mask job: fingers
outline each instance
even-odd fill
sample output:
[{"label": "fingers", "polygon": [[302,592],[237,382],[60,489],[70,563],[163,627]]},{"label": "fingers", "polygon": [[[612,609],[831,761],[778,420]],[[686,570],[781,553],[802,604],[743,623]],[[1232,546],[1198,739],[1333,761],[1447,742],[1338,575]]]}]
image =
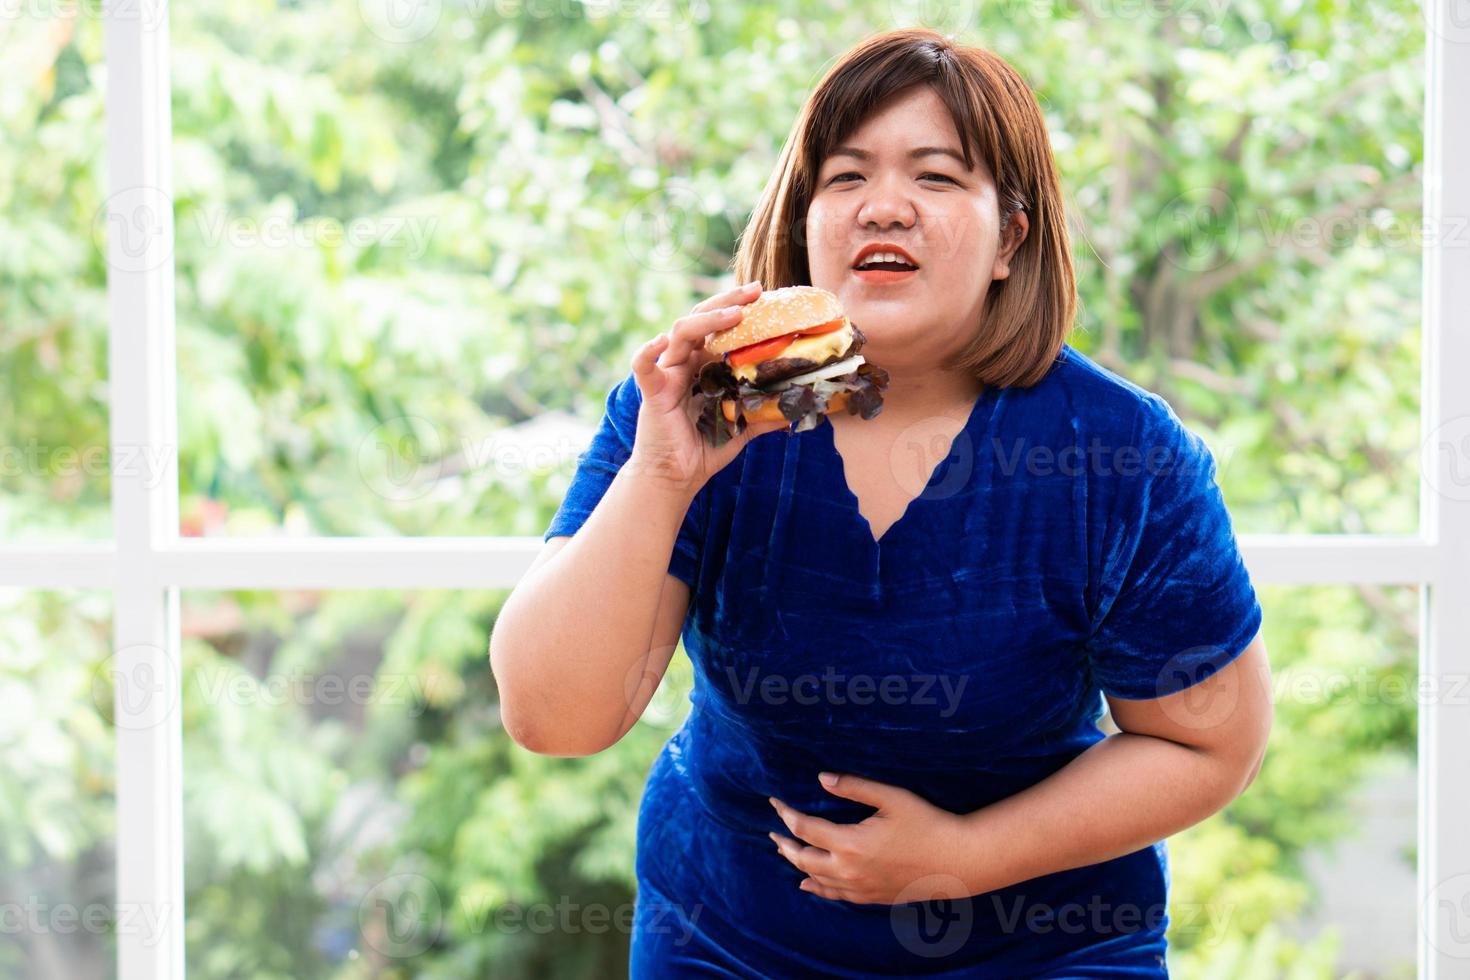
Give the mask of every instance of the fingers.
[{"label": "fingers", "polygon": [[849,825],[840,825],[826,819],[801,812],[792,808],[772,796],[768,799],[793,836],[830,852],[845,836],[853,834],[853,827]]},{"label": "fingers", "polygon": [[908,793],[902,788],[851,774],[835,774],[830,784],[824,783],[828,792],[867,804],[879,809],[884,809],[895,805]]},{"label": "fingers", "polygon": [[825,899],[848,902],[854,904],[871,904],[861,901],[857,894],[851,891],[835,887],[827,883],[808,878],[798,884],[800,889]]},{"label": "fingers", "polygon": [[667,346],[670,339],[668,333],[660,333],[648,341],[635,352],[631,365],[635,380],[646,399],[658,390],[660,383],[660,374],[655,365],[657,357]]},{"label": "fingers", "polygon": [[727,306],[738,303],[749,302],[757,298],[762,290],[759,280],[713,295],[691,308],[691,313],[698,313]]},{"label": "fingers", "polygon": [[707,334],[735,326],[743,316],[743,306],[737,304],[686,315],[677,320],[670,331],[670,343],[667,352],[659,361],[661,368],[683,365],[696,347],[702,347]]},{"label": "fingers", "polygon": [[657,362],[659,367],[677,367],[685,364],[695,350],[702,348],[705,337],[714,332],[732,327],[738,323],[743,313],[743,306],[758,298],[762,290],[760,282],[756,281],[714,295],[697,304],[688,314],[676,321],[670,332],[670,341],[667,351]]},{"label": "fingers", "polygon": [[810,875],[824,879],[836,879],[839,875],[835,859],[830,852],[772,832],[767,835],[774,841],[779,852],[794,866]]}]

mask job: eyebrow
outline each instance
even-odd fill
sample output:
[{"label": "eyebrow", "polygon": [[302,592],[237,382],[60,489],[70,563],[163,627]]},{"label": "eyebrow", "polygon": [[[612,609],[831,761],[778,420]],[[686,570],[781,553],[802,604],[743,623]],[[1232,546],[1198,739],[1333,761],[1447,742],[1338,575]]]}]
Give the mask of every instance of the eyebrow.
[{"label": "eyebrow", "polygon": [[[966,166],[964,156],[953,148],[936,146],[923,146],[911,150],[907,155],[909,159],[916,159],[927,156],[936,155],[942,155],[950,157],[959,162],[961,166]],[[864,161],[871,161],[874,155],[867,151],[851,146],[840,146],[835,148],[830,152],[829,157],[842,156],[849,156]]]}]

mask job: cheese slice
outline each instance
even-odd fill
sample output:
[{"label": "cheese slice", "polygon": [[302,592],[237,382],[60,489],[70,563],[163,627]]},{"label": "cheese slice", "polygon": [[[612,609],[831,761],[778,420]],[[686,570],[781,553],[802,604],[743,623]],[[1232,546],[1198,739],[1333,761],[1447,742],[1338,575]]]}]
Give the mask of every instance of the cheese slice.
[{"label": "cheese slice", "polygon": [[[850,322],[844,321],[843,327],[838,330],[827,333],[799,337],[776,356],[780,358],[792,358],[797,357],[809,359],[819,364],[828,358],[839,355],[852,343],[853,335]],[[731,367],[736,378],[754,384],[758,365],[753,363]]]}]

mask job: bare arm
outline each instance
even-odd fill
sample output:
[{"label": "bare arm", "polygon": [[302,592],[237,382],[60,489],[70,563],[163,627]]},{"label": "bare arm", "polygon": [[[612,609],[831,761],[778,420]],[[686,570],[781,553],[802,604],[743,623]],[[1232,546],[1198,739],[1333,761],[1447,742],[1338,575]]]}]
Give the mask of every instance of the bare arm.
[{"label": "bare arm", "polygon": [[1237,659],[1207,679],[1173,695],[1151,700],[1108,699],[1112,716],[1121,731],[1096,743],[1051,776],[1021,792],[965,816],[972,830],[961,873],[977,894],[1050,873],[1104,861],[1137,851],[1205,819],[1239,796],[1259,772],[1272,722],[1269,666],[1264,642],[1259,633]]},{"label": "bare arm", "polygon": [[501,610],[490,638],[490,659],[499,692],[502,720],[513,740],[529,750],[552,755],[587,755],[614,744],[632,727],[654,693],[673,654],[689,602],[689,587],[667,571],[677,532],[692,499],[625,466],[613,480],[602,500],[575,536],[550,538]]},{"label": "bare arm", "polygon": [[756,436],[788,427],[784,420],[752,425],[717,448],[707,444],[692,422],[688,408],[694,374],[713,356],[702,349],[706,335],[737,325],[746,306],[760,295],[759,284],[748,284],[704,300],[667,330],[640,347],[631,365],[641,400],[632,450],[576,535],[550,539],[503,607],[490,636],[490,661],[499,691],[502,720],[515,742],[530,750],[553,755],[590,755],[615,743],[634,724],[659,684],[674,650],[689,604],[689,587],[667,571],[682,522],[698,491]]}]

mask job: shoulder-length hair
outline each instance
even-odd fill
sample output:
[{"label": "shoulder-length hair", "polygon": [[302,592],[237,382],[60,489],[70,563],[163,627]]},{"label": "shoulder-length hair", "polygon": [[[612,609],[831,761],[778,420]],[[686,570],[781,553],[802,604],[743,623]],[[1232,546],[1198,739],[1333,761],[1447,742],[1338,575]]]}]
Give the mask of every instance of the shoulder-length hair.
[{"label": "shoulder-length hair", "polygon": [[733,267],[738,282],[760,279],[766,289],[811,284],[805,236],[801,233],[818,172],[827,155],[890,98],[916,84],[928,84],[946,104],[962,141],[966,165],[972,167],[977,156],[987,165],[996,185],[1002,230],[1017,210],[1026,211],[1030,230],[1010,261],[1010,277],[991,282],[984,321],[951,366],[968,370],[985,386],[1030,386],[1041,379],[1059,354],[1073,324],[1078,301],[1059,179],[1042,115],[1031,89],[1007,62],[983,48],[955,44],[937,31],[908,27],[872,35],[851,49],[825,74],[800,111],[759,202],[741,236]]}]

